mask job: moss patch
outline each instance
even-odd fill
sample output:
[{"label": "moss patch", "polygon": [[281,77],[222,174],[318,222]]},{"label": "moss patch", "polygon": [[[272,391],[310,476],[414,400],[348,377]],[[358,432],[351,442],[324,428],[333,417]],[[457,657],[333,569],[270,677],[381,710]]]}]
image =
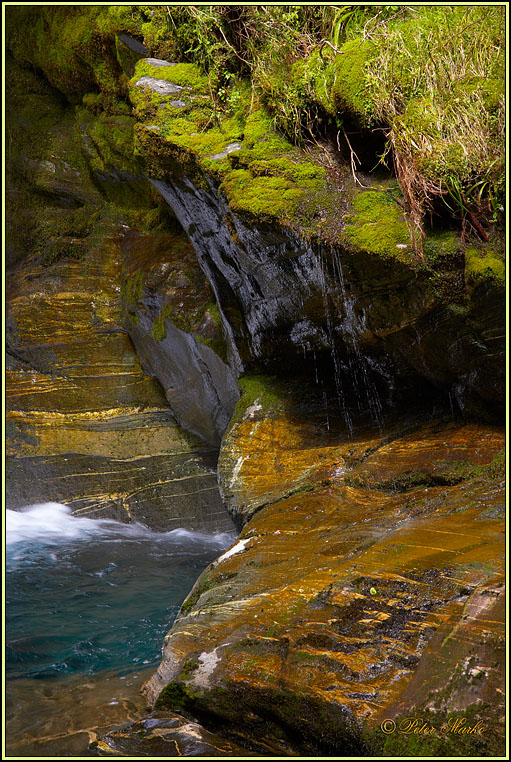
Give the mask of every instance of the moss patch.
[{"label": "moss patch", "polygon": [[172,306],[168,304],[163,306],[158,316],[153,323],[152,332],[153,338],[157,341],[161,341],[165,338],[166,334],[166,320],[171,318],[173,310],[172,311]]},{"label": "moss patch", "polygon": [[367,63],[377,54],[377,47],[371,40],[355,39],[347,42],[341,47],[341,52],[327,68],[325,72],[323,81],[318,80],[316,84],[316,94],[318,99],[329,113],[335,116],[341,111],[346,111],[360,119],[366,123],[370,121],[370,116],[373,104],[368,92],[366,73]]},{"label": "moss patch", "polygon": [[353,212],[348,215],[349,222],[346,228],[345,233],[350,243],[361,250],[402,261],[408,264],[413,261],[413,256],[408,229],[401,210],[392,198],[391,192],[383,190],[358,191],[353,203]]},{"label": "moss patch", "polygon": [[121,284],[121,297],[124,303],[129,306],[136,305],[141,298],[142,297],[144,277],[142,272],[135,272],[132,276],[125,278]]},{"label": "moss patch", "polygon": [[190,708],[194,703],[194,694],[187,686],[177,681],[171,681],[160,693],[154,705],[155,710],[163,709],[164,710],[184,710]]},{"label": "moss patch", "polygon": [[241,396],[236,406],[231,419],[227,433],[238,423],[243,419],[248,408],[254,405],[260,406],[265,416],[273,411],[276,413],[284,407],[286,403],[286,396],[284,390],[276,380],[262,375],[241,377],[238,382],[241,393]]},{"label": "moss patch", "polygon": [[[235,110],[220,112],[206,89],[207,81],[193,64],[181,64],[169,67],[153,67],[142,61],[137,64],[136,73],[131,82],[130,94],[138,116],[146,126],[137,129],[137,144],[139,152],[151,160],[153,172],[155,155],[160,155],[163,162],[173,155],[181,162],[184,153],[194,158],[199,168],[217,180],[232,209],[253,219],[298,224],[307,204],[315,205],[317,193],[326,190],[327,172],[275,131],[271,118],[261,105],[252,109],[252,94],[246,83],[237,82],[233,87],[239,96]],[[179,94],[164,96],[146,87],[136,86],[143,75],[176,83],[184,88]],[[226,148],[238,143],[241,148],[222,156]],[[172,107],[172,101],[178,99],[187,105],[183,108]]]},{"label": "moss patch", "polygon": [[491,281],[496,284],[501,286],[505,286],[505,259],[491,249],[477,249],[473,247],[468,247],[465,252],[465,277],[468,284],[475,284],[484,281]]},{"label": "moss patch", "polygon": [[184,88],[192,89],[197,93],[208,93],[209,83],[208,77],[201,72],[196,65],[189,63],[177,63],[171,66],[153,66],[143,59],[136,66],[136,75],[137,79],[146,76],[153,78],[170,82]]}]

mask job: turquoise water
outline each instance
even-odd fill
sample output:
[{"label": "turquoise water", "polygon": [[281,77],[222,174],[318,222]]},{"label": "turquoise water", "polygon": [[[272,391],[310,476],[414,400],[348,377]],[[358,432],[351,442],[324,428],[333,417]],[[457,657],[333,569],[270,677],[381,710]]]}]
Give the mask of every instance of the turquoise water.
[{"label": "turquoise water", "polygon": [[161,644],[181,605],[202,570],[234,541],[236,535],[228,533],[210,535],[178,529],[165,533],[157,533],[140,524],[128,525],[113,521],[73,517],[65,506],[51,503],[32,507],[23,512],[7,511],[6,638],[6,669],[9,680],[28,678],[56,680],[73,675],[94,676],[105,671],[120,675],[157,665],[161,656]]}]

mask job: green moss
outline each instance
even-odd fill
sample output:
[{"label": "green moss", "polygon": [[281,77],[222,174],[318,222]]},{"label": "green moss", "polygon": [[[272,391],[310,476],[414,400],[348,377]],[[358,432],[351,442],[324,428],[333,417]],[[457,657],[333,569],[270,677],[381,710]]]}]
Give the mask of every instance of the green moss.
[{"label": "green moss", "polygon": [[81,242],[65,239],[59,239],[48,244],[44,247],[42,259],[44,265],[49,266],[55,262],[65,258],[79,260],[84,259],[87,253],[86,249]]},{"label": "green moss", "polygon": [[[250,92],[244,84],[238,84],[240,96],[236,112],[222,115],[210,97],[201,98],[194,89],[182,96],[190,105],[185,111],[169,107],[170,98],[160,96],[147,88],[136,87],[136,83],[143,74],[155,75],[154,67],[139,63],[131,83],[131,94],[138,118],[150,123],[153,131],[137,129],[138,149],[149,160],[150,154],[154,171],[154,153],[161,156],[162,164],[173,156],[182,163],[183,154],[175,154],[177,149],[192,157],[203,171],[216,178],[232,209],[258,220],[288,222],[299,221],[304,202],[314,203],[314,195],[326,185],[326,170],[306,159],[305,155],[276,133],[268,114],[260,107],[247,114],[250,104]],[[189,82],[191,87],[196,83],[193,65],[164,67],[168,79],[174,82]],[[210,158],[223,152],[228,145],[237,142],[243,147],[223,158],[215,159]],[[204,88],[204,81],[199,79],[197,87]],[[179,77],[174,77],[174,70],[178,70]]]},{"label": "green moss", "polygon": [[187,598],[181,606],[180,615],[186,615],[195,605],[203,593],[215,586],[219,582],[210,571],[206,570],[199,578],[193,589]]},{"label": "green moss", "polygon": [[191,88],[195,94],[201,93],[204,94],[209,92],[209,78],[203,74],[195,64],[189,63],[178,63],[171,66],[153,66],[145,60],[142,60],[136,64],[136,72],[135,76],[137,80],[144,76],[167,81],[185,88]]},{"label": "green moss", "polygon": [[492,460],[489,464],[478,466],[474,466],[469,463],[463,463],[455,464],[454,469],[455,473],[461,473],[464,479],[474,479],[486,482],[490,480],[504,480],[506,472],[505,449],[503,448]]},{"label": "green moss", "polygon": [[[166,335],[166,321],[171,320],[174,325],[181,330],[189,333],[200,323],[206,311],[204,306],[191,310],[185,308],[181,310],[171,303],[163,305],[158,316],[153,322],[152,334],[155,341],[162,341]],[[201,337],[198,333],[194,332],[195,338],[205,344],[212,347],[216,345],[217,339],[208,339]],[[221,345],[221,338],[217,342]]]},{"label": "green moss", "polygon": [[319,78],[316,85],[316,95],[319,101],[328,112],[336,116],[339,110],[348,112],[359,117],[365,122],[369,121],[369,116],[373,107],[373,103],[369,95],[366,78],[366,70],[368,62],[376,55],[377,49],[373,42],[359,38],[347,42],[341,47],[341,52],[326,69],[323,81]]},{"label": "green moss", "polygon": [[183,664],[179,673],[179,679],[187,681],[191,679],[193,674],[199,666],[199,662],[197,658],[193,657],[186,660]]},{"label": "green moss", "polygon": [[355,477],[347,476],[342,481],[349,486],[361,488],[368,488],[393,493],[398,493],[425,487],[440,486],[452,486],[464,481],[472,480],[485,482],[504,479],[505,475],[505,451],[501,450],[488,465],[476,466],[467,461],[457,461],[443,464],[444,468],[433,473],[429,473],[421,471],[410,471],[388,480],[372,481],[361,476]]},{"label": "green moss", "polygon": [[209,302],[206,306],[206,311],[211,318],[214,322],[217,329],[220,333],[223,331],[223,324],[219,308],[216,302]]},{"label": "green moss", "polygon": [[93,170],[102,172],[115,171],[123,171],[135,174],[140,173],[140,167],[134,157],[134,117],[119,115],[111,116],[104,113],[94,117],[92,113],[82,108],[78,113],[78,123],[92,143],[95,150],[94,154],[90,156],[90,165]]},{"label": "green moss", "polygon": [[164,710],[184,710],[193,706],[195,697],[195,692],[185,685],[175,680],[173,680],[161,691],[154,705],[155,710],[163,709]]},{"label": "green moss", "polygon": [[271,409],[277,411],[281,409],[284,403],[285,397],[282,389],[280,385],[276,380],[265,376],[255,375],[253,376],[246,376],[239,379],[239,384],[242,394],[240,401],[244,401],[245,405],[249,406],[253,404],[257,401],[265,410]]},{"label": "green moss", "polygon": [[[98,173],[118,168],[135,174],[139,164],[132,153],[143,157],[156,177],[163,177],[176,161],[198,186],[207,187],[206,174],[220,185],[233,209],[254,220],[287,224],[306,237],[319,235],[331,241],[340,239],[338,204],[331,201],[326,170],[277,132],[276,124],[296,141],[326,122],[339,128],[347,114],[370,126],[377,123],[389,130],[389,146],[406,159],[400,181],[411,204],[410,230],[422,230],[428,194],[444,199],[454,208],[490,208],[495,223],[502,215],[503,16],[500,9],[456,8],[451,11],[436,7],[393,11],[351,10],[339,26],[336,12],[327,13],[320,25],[307,14],[249,9],[239,22],[254,33],[254,44],[222,42],[220,31],[231,33],[231,22],[220,9],[194,11],[144,6],[9,7],[7,14],[9,46],[18,60],[44,71],[47,79],[73,103],[81,102],[97,121],[87,128],[95,153],[90,165]],[[358,196],[346,236],[355,247],[381,255],[410,261],[408,242],[399,208],[364,208]],[[485,279],[503,283],[503,262],[488,249],[483,260],[468,254],[466,274],[471,284]],[[136,75],[128,82],[135,58],[116,36],[123,31],[144,39],[151,53],[181,62],[156,68],[143,60],[136,62]],[[185,108],[172,106],[172,99],[134,85],[143,75],[170,81],[183,88],[174,98],[185,101]],[[146,126],[137,128],[135,150],[132,127],[106,118],[115,115],[130,119],[124,99],[129,91],[139,121]],[[124,196],[108,182],[103,189],[110,200],[124,208],[133,208],[142,187]],[[223,158],[211,159],[235,141],[243,148]],[[249,61],[250,81],[241,78],[240,57]],[[452,69],[457,53],[470,65],[459,72]],[[332,39],[339,53],[320,43]],[[480,34],[475,38],[471,31],[477,22]],[[430,248],[430,265],[438,255]]]},{"label": "green moss", "polygon": [[35,7],[11,7],[7,16],[9,27],[9,44],[14,55],[20,61],[27,62],[43,71],[51,84],[65,94],[71,103],[79,103],[84,93],[98,89],[111,96],[120,96],[123,91],[123,83],[119,77],[120,71],[115,54],[114,38],[110,30],[105,34],[97,20],[106,12],[99,6],[71,6]]},{"label": "green moss", "polygon": [[122,300],[126,306],[136,305],[139,300],[141,299],[143,291],[143,281],[144,277],[142,272],[140,271],[123,279],[120,291]]},{"label": "green moss", "polygon": [[227,345],[223,337],[213,338],[209,338],[201,336],[198,332],[194,332],[194,337],[199,343],[203,344],[212,350],[216,354],[226,363],[228,362],[228,350]]},{"label": "green moss", "polygon": [[477,283],[485,281],[490,281],[502,286],[505,286],[505,261],[496,253],[490,249],[477,249],[473,247],[468,247],[465,252],[465,276],[468,283]]},{"label": "green moss", "polygon": [[446,231],[439,233],[431,233],[426,240],[424,244],[424,258],[426,263],[432,267],[440,268],[453,262],[455,262],[461,249],[461,242],[458,234],[452,231]]},{"label": "green moss", "polygon": [[346,228],[345,232],[351,244],[361,250],[409,263],[414,259],[408,231],[401,209],[388,192],[371,190],[358,192],[353,201],[353,212],[348,216],[349,223]]},{"label": "green moss", "polygon": [[47,232],[55,235],[77,238],[85,238],[89,236],[100,217],[100,212],[96,209],[93,210],[89,207],[79,207],[76,209],[68,210],[59,218],[53,219],[50,227]]},{"label": "green moss", "polygon": [[143,177],[142,161],[134,153],[134,117],[121,114],[110,114],[103,111],[96,116],[94,112],[104,103],[101,95],[97,100],[91,93],[84,97],[84,102],[92,105],[92,109],[81,107],[77,109],[77,122],[83,137],[84,154],[97,184],[107,199],[120,210],[139,210],[153,206],[150,183]]},{"label": "green moss", "polygon": [[286,403],[286,396],[285,391],[275,379],[265,376],[257,375],[245,376],[239,379],[238,384],[241,392],[241,396],[236,406],[230,421],[228,431],[243,420],[247,409],[255,404],[261,407],[265,415],[282,410]]},{"label": "green moss", "polygon": [[226,178],[219,189],[225,193],[229,200],[230,206],[234,211],[247,213],[251,216],[260,219],[269,219],[278,218],[283,221],[292,216],[304,194],[304,190],[293,186],[290,182],[283,177],[254,177],[248,170],[234,170]]},{"label": "green moss", "polygon": [[165,338],[166,334],[166,320],[171,318],[173,312],[172,305],[166,303],[162,308],[157,318],[153,322],[152,332],[153,338],[157,341],[161,341]]}]

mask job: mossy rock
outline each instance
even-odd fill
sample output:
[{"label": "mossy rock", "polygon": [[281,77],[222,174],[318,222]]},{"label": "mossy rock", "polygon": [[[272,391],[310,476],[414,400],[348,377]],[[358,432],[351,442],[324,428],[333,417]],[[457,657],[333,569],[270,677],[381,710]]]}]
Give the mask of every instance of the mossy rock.
[{"label": "mossy rock", "polygon": [[402,210],[392,197],[390,192],[383,187],[379,190],[360,190],[356,195],[353,201],[353,211],[348,214],[348,223],[345,232],[350,244],[360,250],[395,259],[408,264],[413,263],[414,257],[407,226]]},{"label": "mossy rock", "polygon": [[486,281],[489,281],[499,286],[505,286],[505,262],[504,258],[490,248],[482,248],[468,247],[465,251],[465,275],[467,283],[473,285]]},{"label": "mossy rock", "polygon": [[345,111],[365,123],[369,123],[373,104],[368,92],[365,74],[367,64],[377,51],[375,44],[371,41],[358,38],[347,42],[340,48],[340,54],[336,55],[334,60],[327,68],[324,75],[325,83],[318,81],[316,85],[316,92],[318,99],[329,113],[335,116]]},{"label": "mossy rock", "polygon": [[[207,81],[193,64],[180,64],[173,66],[153,66],[145,61],[137,63],[136,75],[132,78],[130,93],[138,118],[143,119],[143,124],[137,127],[137,149],[151,164],[151,173],[158,175],[158,167],[154,167],[154,159],[159,156],[163,177],[169,169],[168,161],[177,161],[188,173],[191,164],[195,162],[194,182],[199,171],[215,178],[233,210],[253,220],[270,222],[276,220],[282,223],[299,224],[306,206],[314,206],[319,192],[326,193],[327,172],[275,131],[271,118],[261,105],[250,112],[251,92],[243,83],[238,83],[240,98],[237,110],[226,116],[218,112],[207,91]],[[165,96],[137,84],[145,75],[184,87],[179,96],[187,105],[186,109],[172,107],[172,96]],[[234,145],[237,149],[228,151]]]}]

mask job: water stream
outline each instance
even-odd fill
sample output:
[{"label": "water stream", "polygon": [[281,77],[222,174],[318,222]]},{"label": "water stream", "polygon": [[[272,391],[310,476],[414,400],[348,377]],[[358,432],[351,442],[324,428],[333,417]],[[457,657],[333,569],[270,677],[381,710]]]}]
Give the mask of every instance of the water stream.
[{"label": "water stream", "polygon": [[[127,702],[141,710],[143,705],[137,695],[143,680],[159,662],[162,641],[181,605],[202,570],[234,541],[234,533],[207,534],[181,529],[158,533],[141,524],[122,524],[117,521],[74,517],[66,506],[54,503],[27,507],[23,512],[7,511],[6,636],[6,673],[9,681],[7,715],[9,742],[14,752],[33,752],[42,744],[63,755],[76,754],[73,727],[83,733],[89,727],[83,715],[89,705],[91,722],[104,720],[104,706],[121,706]],[[62,715],[69,714],[65,730],[61,729]],[[48,710],[54,716],[49,723]],[[85,738],[81,754],[86,752]],[[34,692],[41,697],[34,702]]]}]

